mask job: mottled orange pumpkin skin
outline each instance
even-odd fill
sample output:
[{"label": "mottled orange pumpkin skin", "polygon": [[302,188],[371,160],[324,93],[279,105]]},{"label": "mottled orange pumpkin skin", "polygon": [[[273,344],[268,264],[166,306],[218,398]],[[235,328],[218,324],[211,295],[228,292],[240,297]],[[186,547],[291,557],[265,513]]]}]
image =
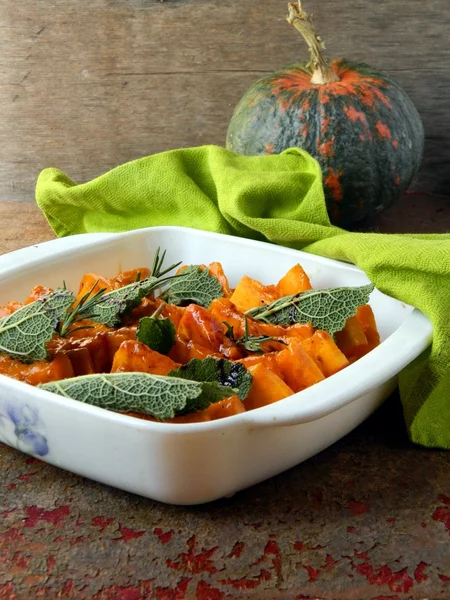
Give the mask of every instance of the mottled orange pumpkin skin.
[{"label": "mottled orange pumpkin skin", "polygon": [[291,147],[303,148],[318,160],[322,169],[324,189],[328,212],[332,222],[343,227],[348,227],[391,206],[408,187],[421,162],[424,139],[423,124],[412,102],[400,86],[386,75],[364,64],[337,59],[331,65],[341,80],[337,82],[320,85],[310,84],[311,74],[304,63],[295,64],[261,79],[251,86],[237,105],[230,123],[227,136],[227,148],[245,155],[277,154]]}]

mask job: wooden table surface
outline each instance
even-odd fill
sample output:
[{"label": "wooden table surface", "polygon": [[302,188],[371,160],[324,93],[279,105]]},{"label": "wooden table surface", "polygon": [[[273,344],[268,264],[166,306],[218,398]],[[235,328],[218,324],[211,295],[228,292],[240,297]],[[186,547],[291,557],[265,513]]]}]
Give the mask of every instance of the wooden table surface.
[{"label": "wooden table surface", "polygon": [[[226,598],[369,600],[431,599],[450,598],[450,453],[413,446],[406,437],[399,400],[395,394],[375,415],[348,436],[310,460],[278,476],[229,498],[199,507],[171,507],[86,480],[0,444],[0,598],[29,600],[36,597],[108,600],[137,600],[151,597],[160,600],[222,600]],[[409,195],[369,227],[381,231],[450,232],[450,198]],[[0,254],[54,237],[36,206],[27,202],[0,202]]]}]

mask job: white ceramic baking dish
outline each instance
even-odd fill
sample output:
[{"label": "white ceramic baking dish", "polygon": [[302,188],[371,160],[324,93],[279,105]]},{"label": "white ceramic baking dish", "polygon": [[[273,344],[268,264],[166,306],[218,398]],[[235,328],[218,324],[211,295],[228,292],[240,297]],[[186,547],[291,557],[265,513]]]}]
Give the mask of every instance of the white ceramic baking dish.
[{"label": "white ceramic baking dish", "polygon": [[[204,503],[233,493],[288,469],[322,450],[352,430],[371,414],[395,389],[397,373],[429,345],[432,334],[431,323],[421,312],[375,290],[370,299],[382,339],[381,345],[354,364],[320,383],[275,404],[217,421],[194,424],[168,424],[151,422],[129,417],[58,396],[0,375],[0,441],[57,466],[107,484],[167,503],[182,504]],[[269,284],[275,282],[297,261],[306,269],[314,287],[365,285],[369,281],[364,273],[353,266],[270,244],[178,227],[156,227],[119,234],[88,234],[55,240],[0,257],[0,305],[12,300],[23,300],[35,284],[57,287],[64,279],[68,287],[76,291],[81,275],[93,270],[106,276],[114,276],[121,270],[150,265],[157,248],[167,249],[167,264],[181,260],[191,264],[221,261],[232,286],[245,274]]]}]

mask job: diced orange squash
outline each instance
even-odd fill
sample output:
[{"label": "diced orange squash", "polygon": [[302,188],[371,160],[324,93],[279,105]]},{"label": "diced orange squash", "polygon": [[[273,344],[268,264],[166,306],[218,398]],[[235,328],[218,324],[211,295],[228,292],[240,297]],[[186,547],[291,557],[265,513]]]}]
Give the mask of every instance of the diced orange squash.
[{"label": "diced orange squash", "polygon": [[105,289],[105,293],[114,290],[113,281],[100,275],[93,273],[88,273],[83,276],[80,283],[78,294],[76,298],[76,303],[90,291],[90,297],[101,289]]},{"label": "diced orange squash", "polygon": [[304,349],[313,359],[326,377],[331,375],[348,366],[349,362],[348,360],[335,343],[332,337],[325,331],[317,330],[313,336],[300,342]]},{"label": "diced orange squash", "polygon": [[136,338],[136,327],[124,327],[117,330],[111,331],[106,334],[106,342],[108,354],[108,358],[111,364],[112,364],[114,357],[120,346],[124,342],[129,340],[134,341]]},{"label": "diced orange squash", "polygon": [[[184,270],[188,268],[189,265],[185,264],[177,268],[176,275],[178,275],[184,271]],[[200,265],[199,264],[200,269],[205,269],[207,268],[206,265],[202,265],[204,264]]]},{"label": "diced orange squash", "polygon": [[336,343],[340,349],[348,359],[353,358],[359,358],[365,354],[370,350],[367,338],[361,325],[356,316],[353,316],[348,319],[343,329],[335,334]]},{"label": "diced orange squash", "polygon": [[[114,353],[118,348],[120,344],[117,344],[113,351],[110,350],[110,340],[112,336],[118,335],[118,332],[102,324],[95,323],[87,320],[82,320],[76,323],[76,327],[84,325],[91,328],[77,330],[63,338],[56,335],[48,342],[47,347],[50,356],[56,356],[60,353],[67,353],[71,351],[83,349],[82,353],[72,353],[75,363],[81,367],[75,367],[78,375],[85,371],[90,372],[91,365],[96,373],[109,372],[112,362]],[[87,361],[85,350],[90,354],[90,361]],[[129,339],[130,335],[126,338],[121,337],[121,342],[125,339]]]},{"label": "diced orange squash", "polygon": [[308,290],[312,289],[311,283],[307,274],[299,264],[297,264],[289,270],[280,280],[277,285],[277,291],[280,297],[292,295]]},{"label": "diced orange squash", "polygon": [[25,305],[29,304],[35,301],[44,296],[53,292],[53,289],[39,285],[34,287],[29,296],[25,301]]},{"label": "diced orange squash", "polygon": [[[112,331],[112,328],[100,323],[95,322],[87,319],[83,319],[76,322],[73,327],[74,331],[72,333],[70,330],[65,339],[69,343],[73,342],[76,340],[83,341],[91,339],[97,336],[98,334]],[[86,327],[82,329],[77,329],[80,327]]]},{"label": "diced orange squash", "polygon": [[147,346],[137,341],[124,341],[115,354],[111,372],[143,372],[158,375],[166,375],[170,370],[178,368],[178,364],[170,358],[151,349]]},{"label": "diced orange squash", "polygon": [[23,304],[18,302],[12,301],[7,304],[7,305],[0,307],[0,318],[2,318],[6,316],[8,316],[20,308],[22,308]]},{"label": "diced orange squash", "polygon": [[68,357],[72,365],[74,374],[75,376],[79,376],[93,374],[95,373],[95,370],[91,355],[87,347],[78,348],[65,349],[64,352]]},{"label": "diced orange squash", "polygon": [[[246,411],[242,402],[237,395],[234,395],[217,402],[210,405],[207,409],[168,419],[166,422],[175,424],[188,423],[205,422],[235,415]],[[158,420],[150,416],[132,412],[126,414],[130,416],[152,421],[158,421]]]},{"label": "diced orange squash", "polygon": [[191,341],[187,341],[183,339],[177,334],[175,339],[175,343],[172,347],[168,355],[173,360],[181,364],[185,364],[195,357],[202,360],[210,356],[216,358],[222,358],[223,356],[219,353],[213,353],[210,349],[194,343]]},{"label": "diced orange squash", "polygon": [[59,354],[51,362],[42,361],[38,361],[30,365],[22,365],[22,380],[32,385],[36,385],[53,381],[69,378],[74,376],[72,365],[68,357],[64,354]]},{"label": "diced orange squash", "polygon": [[[29,366],[16,359],[14,359],[7,355],[0,352],[0,374],[19,380],[23,381],[26,374],[28,370]],[[48,364],[44,361],[39,361],[35,363],[35,365],[40,364]]]},{"label": "diced orange squash", "polygon": [[225,297],[228,298],[231,296],[231,290],[229,284],[228,279],[225,274],[222,266],[220,262],[213,262],[208,265],[209,274],[214,276],[220,283]]},{"label": "diced orange squash", "polygon": [[58,381],[61,379],[66,379],[74,375],[71,362],[65,354],[61,354],[57,356],[51,361],[39,360],[30,365],[21,362],[4,354],[0,354],[0,374],[5,375],[32,385],[37,385],[40,383],[47,383],[50,381]]},{"label": "diced orange squash", "polygon": [[277,361],[284,380],[295,393],[323,380],[325,378],[321,370],[313,359],[307,353],[302,346],[302,342],[293,338],[290,343],[288,348],[278,353],[277,357]]},{"label": "diced orange squash", "polygon": [[314,328],[312,327],[311,323],[297,323],[286,327],[283,337],[284,339],[289,338],[305,339],[313,336],[314,332]]},{"label": "diced orange squash", "polygon": [[180,339],[187,342],[189,341],[214,353],[222,352],[233,343],[226,337],[221,324],[208,310],[195,304],[191,304],[186,308],[182,317],[179,323],[177,332]]},{"label": "diced orange squash", "polygon": [[[185,312],[185,308],[171,304],[165,303],[161,313],[160,313],[162,317],[169,318],[172,322],[177,331],[180,322]],[[157,300],[155,304],[158,309],[161,302]]]},{"label": "diced orange squash", "polygon": [[150,298],[144,297],[141,301],[140,305],[135,308],[131,311],[130,315],[123,317],[123,320],[133,323],[137,323],[141,318],[146,317],[153,315],[157,308],[157,304],[154,300]]},{"label": "diced orange squash", "polygon": [[180,321],[186,308],[166,303],[158,299],[154,300],[150,298],[143,298],[140,305],[134,309],[132,311],[130,316],[123,319],[126,324],[127,322],[137,324],[140,318],[152,316],[162,303],[163,307],[160,314],[162,317],[169,318],[177,329]]},{"label": "diced orange squash", "polygon": [[185,415],[181,415],[173,418],[167,419],[167,423],[180,424],[192,423],[203,422],[207,422],[213,420],[210,414],[206,408],[205,410],[189,413]]},{"label": "diced orange squash", "polygon": [[254,321],[256,331],[254,335],[269,336],[276,338],[282,338],[286,335],[287,327],[282,325],[261,322],[259,321]]},{"label": "diced orange squash", "polygon": [[168,354],[171,359],[181,364],[186,364],[190,359],[190,350],[189,346],[190,342],[183,340],[177,335],[175,337],[175,342]]},{"label": "diced orange squash", "polygon": [[243,313],[250,309],[270,303],[279,297],[275,286],[264,286],[262,283],[247,276],[243,276],[239,282],[230,298],[231,302],[235,305],[237,309]]},{"label": "diced orange squash", "polygon": [[226,339],[220,350],[222,354],[226,359],[231,361],[235,361],[244,357],[246,352],[239,346],[233,342],[232,342],[226,338]]},{"label": "diced orange squash", "polygon": [[244,402],[246,410],[252,410],[278,401],[293,394],[293,390],[279,377],[272,371],[261,364],[257,364],[247,368],[253,377],[251,389]]},{"label": "diced orange squash", "polygon": [[255,334],[260,335],[269,336],[280,339],[285,342],[289,342],[290,338],[305,339],[312,336],[314,333],[314,329],[310,323],[299,323],[287,326],[258,322],[254,322],[256,331]]},{"label": "diced orange squash", "polygon": [[201,411],[209,414],[211,420],[214,420],[235,415],[246,411],[245,407],[241,399],[236,395],[234,395],[212,404],[204,411]]},{"label": "diced orange squash", "polygon": [[125,271],[121,273],[116,277],[112,281],[112,285],[114,289],[118,289],[128,285],[147,278],[150,274],[150,269],[145,267],[134,269],[133,270]]},{"label": "diced orange squash", "polygon": [[276,352],[270,352],[268,353],[251,355],[240,359],[236,361],[244,365],[247,369],[252,366],[259,364],[261,364],[265,367],[274,372],[278,377],[283,378],[277,359],[278,353]]},{"label": "diced orange squash", "polygon": [[88,347],[94,366],[95,371],[98,373],[102,373],[109,372],[112,364],[112,362],[109,356],[109,349],[106,333],[101,333],[91,340],[87,347]]},{"label": "diced orange squash", "polygon": [[369,349],[371,350],[380,344],[380,336],[377,329],[375,318],[374,314],[370,305],[366,305],[360,306],[357,310],[356,317],[362,327],[367,339],[369,345]]},{"label": "diced orange squash", "polygon": [[178,325],[178,338],[186,342],[192,342],[196,347],[200,347],[214,354],[220,354],[232,360],[242,357],[242,353],[235,343],[226,336],[223,328],[223,324],[218,321],[209,310],[195,304],[190,304],[184,311],[183,315]]},{"label": "diced orange squash", "polygon": [[[212,404],[206,409],[168,419],[166,422],[175,424],[188,423],[205,422],[231,416],[245,412],[245,408],[242,402],[236,394],[230,397]],[[147,415],[131,412],[127,415],[147,420],[156,421],[158,420]]]},{"label": "diced orange squash", "polygon": [[233,328],[233,332],[236,338],[243,336],[245,331],[245,325],[243,316],[236,308],[228,298],[220,298],[214,299],[208,309],[208,311],[222,326],[224,333],[228,332],[225,322],[229,324]]},{"label": "diced orange squash", "polygon": [[[60,348],[56,350],[52,349],[50,343],[48,346],[50,354],[57,356],[61,353],[67,353],[72,361],[72,358],[78,366],[74,366],[74,370],[79,374],[87,374],[91,372],[100,373],[109,372],[112,362],[109,352],[107,337],[107,332],[101,332],[91,337],[70,339],[70,338],[59,339],[55,340],[55,349],[59,341]],[[89,355],[89,361],[86,355],[86,351]],[[80,350],[84,352],[75,352]]]},{"label": "diced orange squash", "polygon": [[269,336],[275,338],[273,341],[263,342],[261,347],[264,352],[274,352],[283,350],[292,338],[305,339],[312,336],[314,334],[314,330],[310,324],[297,324],[286,326],[255,321],[249,319],[249,327],[251,334],[257,336]]}]

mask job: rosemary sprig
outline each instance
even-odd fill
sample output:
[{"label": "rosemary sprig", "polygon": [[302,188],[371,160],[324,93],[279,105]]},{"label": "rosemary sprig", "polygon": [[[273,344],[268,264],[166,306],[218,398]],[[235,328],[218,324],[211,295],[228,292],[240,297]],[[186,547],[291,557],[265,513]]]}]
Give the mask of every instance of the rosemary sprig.
[{"label": "rosemary sprig", "polygon": [[182,261],[178,262],[163,270],[161,270],[165,259],[166,253],[166,249],[160,257],[160,250],[159,246],[156,252],[151,270],[151,276],[157,278],[161,277],[170,271],[182,264]]},{"label": "rosemary sprig", "polygon": [[269,336],[251,336],[249,332],[248,317],[244,314],[245,324],[245,331],[244,336],[237,338],[235,337],[233,327],[225,321],[222,321],[227,328],[226,336],[237,345],[243,348],[249,352],[253,352],[261,354],[264,352],[261,346],[262,343],[273,341],[285,344],[283,340]]},{"label": "rosemary sprig", "polygon": [[81,329],[92,329],[93,325],[82,325],[78,327],[73,326],[78,322],[87,319],[113,326],[118,322],[121,314],[139,303],[142,297],[150,293],[152,289],[165,284],[178,276],[174,275],[164,278],[163,276],[181,264],[181,262],[174,264],[167,268],[163,269],[163,265],[166,254],[165,250],[161,256],[159,247],[155,255],[152,268],[152,275],[148,278],[143,280],[139,271],[135,282],[117,290],[107,292],[105,287],[93,293],[98,281],[96,281],[91,289],[67,311],[59,327],[59,332],[62,337]]},{"label": "rosemary sprig", "polygon": [[90,319],[96,316],[94,309],[97,304],[102,301],[106,288],[102,288],[93,294],[93,292],[98,282],[97,280],[88,292],[84,295],[67,310],[65,315],[59,325],[59,333],[62,338],[69,334],[81,329],[89,329],[94,327],[89,325],[72,328],[76,323],[84,319]]}]

